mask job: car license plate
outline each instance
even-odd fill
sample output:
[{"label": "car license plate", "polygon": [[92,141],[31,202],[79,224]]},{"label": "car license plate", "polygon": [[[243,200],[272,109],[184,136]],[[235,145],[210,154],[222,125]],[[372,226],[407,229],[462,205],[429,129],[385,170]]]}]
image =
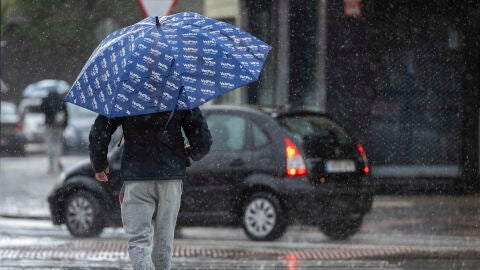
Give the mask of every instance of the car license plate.
[{"label": "car license plate", "polygon": [[328,173],[351,172],[354,172],[356,169],[355,162],[352,160],[327,160],[325,166],[327,174]]}]

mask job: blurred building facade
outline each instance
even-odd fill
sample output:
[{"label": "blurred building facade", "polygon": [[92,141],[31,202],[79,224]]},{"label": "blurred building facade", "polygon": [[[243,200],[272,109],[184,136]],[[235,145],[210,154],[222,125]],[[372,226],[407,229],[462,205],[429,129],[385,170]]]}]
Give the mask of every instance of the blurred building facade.
[{"label": "blurred building facade", "polygon": [[[480,2],[472,0],[455,1],[451,0],[428,1],[414,0],[371,1],[351,0],[221,0],[206,0],[199,11],[208,16],[222,19],[246,29],[273,47],[259,83],[248,86],[247,91],[237,91],[217,102],[242,103],[308,108],[328,113],[343,124],[366,146],[373,168],[373,175],[378,182],[390,184],[445,183],[457,183],[461,186],[480,185],[479,174],[480,147],[479,143],[480,63]],[[189,0],[178,1],[177,9],[184,9]]]}]

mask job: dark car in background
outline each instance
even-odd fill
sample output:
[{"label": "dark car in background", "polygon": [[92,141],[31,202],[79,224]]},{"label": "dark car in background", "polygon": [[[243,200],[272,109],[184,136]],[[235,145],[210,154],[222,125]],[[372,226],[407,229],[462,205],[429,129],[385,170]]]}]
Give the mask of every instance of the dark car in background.
[{"label": "dark car in background", "polygon": [[[88,153],[89,135],[90,129],[98,115],[97,113],[91,111],[76,105],[68,103],[65,103],[67,107],[69,118],[68,124],[65,129],[63,134],[64,144],[64,150],[66,154],[73,153],[79,153],[84,154]],[[116,146],[116,142],[118,142],[122,135],[120,128],[112,136],[111,143],[108,148],[111,149]]]},{"label": "dark car in background", "polygon": [[[211,151],[200,162],[193,162],[188,169],[183,191],[182,202],[177,224],[181,226],[196,225],[207,226],[230,225],[242,226],[247,235],[254,240],[272,240],[281,236],[291,223],[314,225],[332,239],[344,239],[356,233],[361,226],[363,217],[371,209],[373,192],[369,176],[369,168],[363,147],[347,134],[345,130],[325,115],[306,111],[283,111],[237,106],[207,106],[202,109],[214,139]],[[119,193],[122,183],[119,173],[121,156],[123,147],[118,147],[109,156],[111,173],[109,182],[103,183],[96,181],[88,159],[64,172],[48,199],[54,225],[65,223],[74,236],[91,236],[99,234],[105,226],[121,226]]]},{"label": "dark car in background", "polygon": [[2,151],[6,151],[8,154],[23,155],[25,154],[25,147],[26,139],[23,130],[23,126],[18,112],[17,107],[14,103],[5,101],[1,101],[0,108],[1,112],[0,113],[0,147]]},{"label": "dark car in background", "polygon": [[89,135],[90,129],[96,118],[98,114],[89,110],[83,108],[72,104],[66,104],[69,118],[68,124],[65,129],[63,134],[64,140],[64,151],[68,153],[76,152],[75,153],[81,152],[86,153],[88,152]]}]

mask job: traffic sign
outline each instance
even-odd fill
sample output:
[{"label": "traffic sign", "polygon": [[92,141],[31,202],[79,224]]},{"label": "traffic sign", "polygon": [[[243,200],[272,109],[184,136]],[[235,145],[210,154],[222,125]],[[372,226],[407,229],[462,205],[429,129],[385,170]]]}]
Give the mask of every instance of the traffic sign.
[{"label": "traffic sign", "polygon": [[344,0],[344,15],[347,17],[360,17],[361,15],[361,0]]},{"label": "traffic sign", "polygon": [[177,0],[137,0],[137,2],[144,16],[144,17],[155,16],[161,16],[168,15],[172,14],[177,2]]}]

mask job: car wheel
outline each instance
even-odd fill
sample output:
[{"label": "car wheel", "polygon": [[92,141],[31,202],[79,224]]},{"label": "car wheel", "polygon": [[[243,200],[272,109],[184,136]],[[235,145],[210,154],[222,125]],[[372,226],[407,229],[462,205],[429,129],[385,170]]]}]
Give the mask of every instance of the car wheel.
[{"label": "car wheel", "polygon": [[285,232],[286,226],[286,219],[279,201],[273,194],[262,192],[254,193],[246,202],[243,209],[243,228],[250,239],[258,241],[264,241],[277,239]]},{"label": "car wheel", "polygon": [[75,193],[69,197],[65,206],[65,218],[67,227],[72,235],[82,237],[90,237],[99,235],[104,228],[103,211],[100,200],[93,195],[92,193],[84,191],[80,191]]},{"label": "car wheel", "polygon": [[359,231],[361,226],[363,217],[356,217],[356,218],[336,220],[322,224],[320,228],[321,231],[330,238],[336,240],[344,240],[350,237]]}]

